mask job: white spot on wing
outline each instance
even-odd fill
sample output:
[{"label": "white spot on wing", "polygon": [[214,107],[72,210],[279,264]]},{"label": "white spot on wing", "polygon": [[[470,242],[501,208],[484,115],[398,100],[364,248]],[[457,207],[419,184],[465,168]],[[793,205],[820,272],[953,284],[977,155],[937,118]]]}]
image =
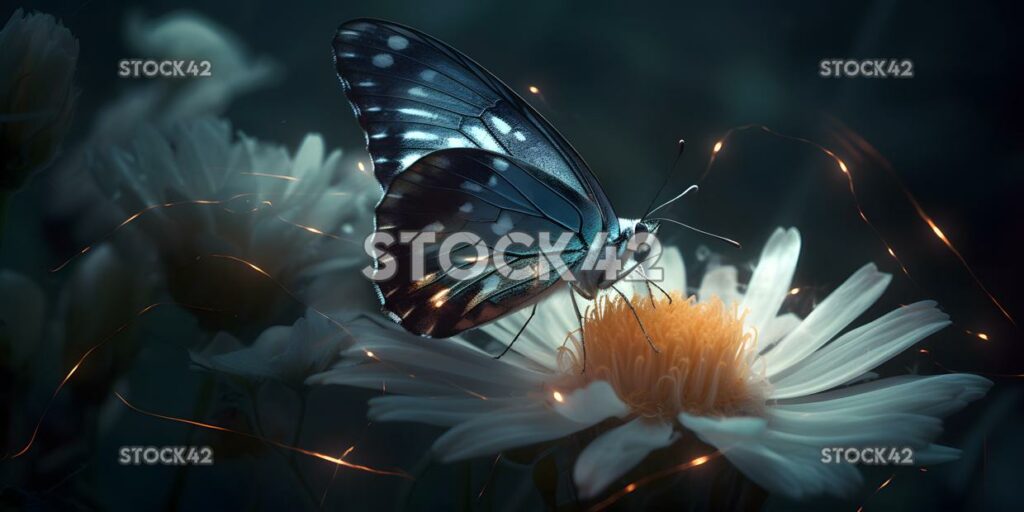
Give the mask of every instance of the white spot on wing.
[{"label": "white spot on wing", "polygon": [[513,133],[514,138],[520,142],[524,142],[526,139],[525,135],[520,131],[517,131]]},{"label": "white spot on wing", "polygon": [[465,132],[483,149],[496,152],[504,152],[504,149],[484,127],[480,126],[469,126],[464,128]]},{"label": "white spot on wing", "polygon": [[474,192],[480,192],[484,189],[480,185],[474,182],[466,181],[461,184],[461,188]]},{"label": "white spot on wing", "polygon": [[425,226],[422,231],[429,232],[440,232],[444,230],[443,224],[438,221],[435,221]]},{"label": "white spot on wing", "polygon": [[491,121],[498,130],[503,134],[507,134],[511,131],[512,127],[506,122],[502,119],[496,116],[491,116]]},{"label": "white spot on wing", "polygon": [[474,147],[471,143],[465,139],[461,137],[448,137],[446,140],[446,144],[451,148],[455,148]]},{"label": "white spot on wing", "polygon": [[427,119],[435,119],[437,118],[436,114],[430,112],[425,110],[414,108],[401,108],[397,111],[403,114],[419,117]]},{"label": "white spot on wing", "polygon": [[496,222],[491,225],[491,228],[494,233],[499,236],[503,236],[513,229],[514,223],[510,214],[506,211],[502,211]]},{"label": "white spot on wing", "polygon": [[420,77],[424,80],[428,81],[432,81],[437,75],[436,71],[431,69],[427,69],[420,72]]},{"label": "white spot on wing", "polygon": [[416,97],[428,97],[428,95],[424,89],[420,87],[413,87],[408,90],[409,94]]},{"label": "white spot on wing", "polygon": [[500,158],[494,158],[493,163],[494,168],[499,171],[505,171],[509,168],[509,163],[505,160]]},{"label": "white spot on wing", "polygon": [[427,141],[439,139],[437,135],[427,132],[415,130],[407,132],[403,135],[403,140],[416,140]]},{"label": "white spot on wing", "polygon": [[372,64],[377,67],[382,68],[386,68],[391,66],[395,62],[392,56],[388,54],[381,53],[376,55],[372,59]]},{"label": "white spot on wing", "polygon": [[488,187],[495,187],[497,184],[497,177],[492,175],[489,179],[487,183]]},{"label": "white spot on wing", "polygon": [[474,206],[471,202],[467,202],[460,206],[459,211],[463,213],[471,213],[473,210]]},{"label": "white spot on wing", "polygon": [[402,50],[408,47],[408,40],[404,37],[397,35],[393,35],[388,38],[387,43],[389,47],[394,50]]}]

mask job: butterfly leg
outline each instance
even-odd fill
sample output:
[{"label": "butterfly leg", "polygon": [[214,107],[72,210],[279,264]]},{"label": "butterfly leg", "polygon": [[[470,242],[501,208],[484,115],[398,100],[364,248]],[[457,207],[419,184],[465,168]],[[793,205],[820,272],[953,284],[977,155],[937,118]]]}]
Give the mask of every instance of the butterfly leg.
[{"label": "butterfly leg", "polygon": [[657,289],[663,294],[664,294],[670,306],[673,301],[671,295],[655,282],[648,279],[647,281],[648,287],[652,286]]},{"label": "butterfly leg", "polygon": [[584,331],[583,317],[578,306],[573,289],[570,286],[569,290],[571,301],[580,326],[580,336],[582,357],[583,361],[581,373],[584,373],[586,368],[586,347]]},{"label": "butterfly leg", "polygon": [[513,339],[505,349],[499,355],[495,356],[495,359],[499,359],[503,356],[509,351],[520,336],[525,330],[528,325],[533,319],[537,309],[537,303],[533,304],[531,311],[526,321],[519,330]]},{"label": "butterfly leg", "polygon": [[624,301],[633,314],[641,330],[649,344],[655,353],[660,353],[659,349],[655,345],[653,340],[647,331],[635,308],[623,292],[613,285],[612,284],[612,289],[616,291]]}]

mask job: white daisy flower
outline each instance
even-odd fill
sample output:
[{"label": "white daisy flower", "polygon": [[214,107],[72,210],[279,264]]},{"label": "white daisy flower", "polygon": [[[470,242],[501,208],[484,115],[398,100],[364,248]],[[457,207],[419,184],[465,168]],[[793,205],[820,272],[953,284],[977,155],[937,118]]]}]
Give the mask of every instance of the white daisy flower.
[{"label": "white daisy flower", "polygon": [[[162,274],[167,295],[180,303],[217,309],[209,313],[197,312],[209,330],[247,328],[251,337],[270,325],[292,321],[306,306],[321,308],[343,290],[326,290],[315,281],[337,282],[333,276],[366,264],[361,240],[371,229],[373,206],[380,192],[373,178],[344,163],[339,150],[328,152],[320,135],[308,134],[293,155],[280,146],[263,143],[241,134],[236,137],[227,121],[201,118],[166,129],[144,128],[127,148],[110,151],[89,167],[107,198],[121,210],[122,218],[131,221],[112,239],[127,247],[140,254],[136,258],[151,261]],[[348,279],[350,287],[362,286],[369,299],[369,284]]]},{"label": "white daisy flower", "polygon": [[[582,347],[573,334],[578,325],[569,300],[558,295],[545,302],[511,352],[499,360],[463,339],[426,340],[391,329],[352,327],[357,343],[347,351],[349,359],[368,363],[331,370],[310,379],[311,383],[334,383],[380,389],[402,395],[372,398],[368,416],[375,421],[411,421],[450,427],[432,446],[442,461],[466,459],[567,436],[611,419],[619,424],[599,435],[576,459],[573,476],[582,498],[594,498],[655,450],[671,445],[685,429],[716,449],[749,478],[771,492],[794,498],[820,494],[848,495],[862,480],[855,465],[822,463],[822,448],[891,446],[913,448],[915,464],[927,465],[956,459],[959,450],[931,443],[941,432],[940,418],[983,396],[991,382],[974,375],[905,376],[852,385],[873,369],[950,322],[931,300],[907,305],[858,327],[842,332],[880,297],[892,278],[871,264],[863,266],[804,318],[780,311],[791,284],[801,246],[798,231],[778,229],[768,241],[744,293],[734,267],[722,266],[706,272],[695,297],[656,298],[656,307],[646,295],[632,302],[660,351],[653,353],[629,308],[620,300],[602,299],[585,319],[585,372]],[[524,311],[481,328],[497,343],[507,344],[527,319]],[[667,285],[686,291],[684,263],[677,250],[669,249],[661,260]]]}]

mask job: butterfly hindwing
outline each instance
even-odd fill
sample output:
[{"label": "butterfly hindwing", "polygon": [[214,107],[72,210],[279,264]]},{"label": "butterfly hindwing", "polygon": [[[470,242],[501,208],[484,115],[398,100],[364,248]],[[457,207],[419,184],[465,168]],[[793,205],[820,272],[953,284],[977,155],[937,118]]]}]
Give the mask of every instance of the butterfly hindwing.
[{"label": "butterfly hindwing", "polygon": [[[493,152],[477,149],[460,148],[436,151],[420,159],[394,178],[377,208],[377,230],[392,235],[397,241],[403,232],[434,232],[435,243],[424,245],[422,277],[413,276],[414,244],[396,244],[387,250],[397,270],[391,278],[375,283],[385,312],[409,331],[433,337],[446,337],[490,321],[540,298],[563,278],[555,272],[538,274],[532,270],[541,268],[538,239],[545,232],[553,243],[566,232],[569,242],[559,256],[567,269],[573,269],[584,257],[590,240],[601,227],[600,211],[581,194],[530,164]],[[438,249],[446,238],[455,233],[471,233],[479,238],[488,255],[492,254],[498,239],[514,231],[528,234],[536,240],[532,245],[513,244],[506,251],[507,273],[499,272],[497,259],[490,258],[486,267],[471,279],[457,279],[442,270]],[[463,267],[471,267],[477,254],[476,249],[464,244],[451,250],[451,261]],[[508,274],[517,269],[526,269],[517,276]],[[379,259],[377,268],[385,268],[385,262]]]},{"label": "butterfly hindwing", "polygon": [[430,152],[447,148],[478,148],[509,156],[529,164],[571,188],[597,206],[605,226],[615,229],[615,215],[600,185],[576,151],[532,107],[477,63],[439,40],[410,28],[381,20],[360,19],[347,22],[338,29],[333,43],[336,69],[357,117],[367,136],[368,149],[373,158],[375,175],[385,189],[396,175]]}]

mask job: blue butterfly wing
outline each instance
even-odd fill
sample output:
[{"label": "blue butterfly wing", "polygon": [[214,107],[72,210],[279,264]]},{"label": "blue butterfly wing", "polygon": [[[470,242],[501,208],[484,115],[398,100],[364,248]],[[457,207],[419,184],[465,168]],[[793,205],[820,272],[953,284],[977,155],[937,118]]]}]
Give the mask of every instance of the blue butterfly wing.
[{"label": "blue butterfly wing", "polygon": [[[401,232],[435,232],[436,242],[424,246],[422,279],[413,279],[411,271],[416,254],[412,244],[395,244],[376,263],[380,270],[389,264],[398,265],[392,278],[374,283],[385,312],[409,331],[433,337],[447,337],[498,318],[511,311],[537,300],[564,280],[554,272],[539,275],[524,271],[525,277],[500,273],[496,259],[490,258],[486,267],[471,279],[457,279],[442,270],[438,250],[445,238],[453,233],[468,232],[479,236],[488,253],[492,253],[499,238],[512,231],[527,233],[536,239],[546,231],[554,242],[564,233],[570,233],[569,245],[560,255],[567,269],[573,269],[584,259],[588,245],[600,227],[601,211],[578,191],[528,163],[494,152],[478,149],[459,148],[435,151],[418,160],[394,178],[376,210],[378,231],[389,233],[398,241]],[[507,253],[508,270],[536,268],[541,257],[537,243],[528,246],[512,245]],[[474,248],[464,245],[451,252],[452,261],[464,267],[471,266],[477,253]]]},{"label": "blue butterfly wing", "polygon": [[359,19],[344,23],[338,30],[333,42],[336,70],[357,118],[366,133],[368,149],[373,159],[375,175],[385,189],[398,174],[430,152],[448,148],[478,148],[508,156],[528,164],[571,188],[586,200],[598,206],[604,228],[614,232],[618,227],[616,217],[596,178],[570,144],[529,105],[487,70],[447,44],[413,29],[381,20]]}]

